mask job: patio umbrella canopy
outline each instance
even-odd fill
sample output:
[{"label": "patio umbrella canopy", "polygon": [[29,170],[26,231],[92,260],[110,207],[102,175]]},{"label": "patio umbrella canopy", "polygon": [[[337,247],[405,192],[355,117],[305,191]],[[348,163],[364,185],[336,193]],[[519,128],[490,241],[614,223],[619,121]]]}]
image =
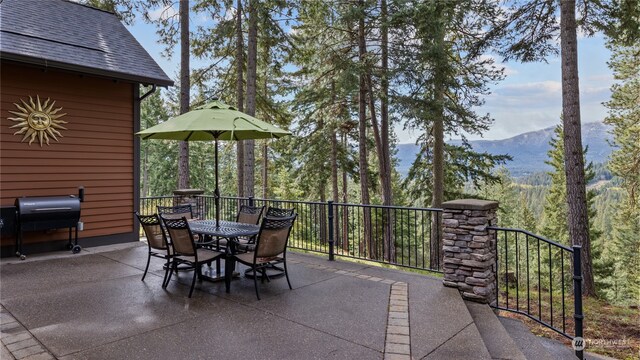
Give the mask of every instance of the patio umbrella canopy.
[{"label": "patio umbrella canopy", "polygon": [[241,140],[279,138],[291,134],[290,132],[280,129],[272,125],[240,111],[218,100],[211,102],[196,108],[188,112],[172,118],[167,121],[136,133],[144,140],[151,139],[161,139],[189,141],[215,141],[215,183],[216,223],[219,224],[219,209],[218,162],[218,140]]},{"label": "patio umbrella canopy", "polygon": [[211,102],[164,122],[137,133],[143,139],[162,139],[190,141],[235,140],[278,138],[291,134],[290,132],[283,130],[263,121],[239,111],[235,108],[217,100]]}]

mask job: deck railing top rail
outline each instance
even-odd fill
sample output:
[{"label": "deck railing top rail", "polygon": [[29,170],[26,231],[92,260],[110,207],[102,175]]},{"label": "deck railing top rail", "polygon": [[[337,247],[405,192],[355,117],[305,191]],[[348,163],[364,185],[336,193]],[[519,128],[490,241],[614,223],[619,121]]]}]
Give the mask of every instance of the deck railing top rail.
[{"label": "deck railing top rail", "polygon": [[444,210],[437,208],[427,208],[419,207],[397,206],[393,205],[389,206],[388,205],[366,204],[340,203],[341,202],[330,202],[334,205],[339,206],[367,207],[369,208],[394,209],[410,210],[425,211],[441,212]]},{"label": "deck railing top rail", "polygon": [[568,251],[573,252],[572,248],[554,241],[546,238],[542,236],[534,234],[526,230],[520,229],[503,227],[493,226],[489,226],[486,228],[493,230],[505,231],[513,233],[520,233],[534,238],[545,242]]}]

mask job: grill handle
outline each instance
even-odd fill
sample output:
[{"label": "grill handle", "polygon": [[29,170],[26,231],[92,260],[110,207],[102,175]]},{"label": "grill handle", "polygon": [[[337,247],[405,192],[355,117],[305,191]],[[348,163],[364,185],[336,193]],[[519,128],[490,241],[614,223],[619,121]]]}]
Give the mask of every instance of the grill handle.
[{"label": "grill handle", "polygon": [[55,208],[42,208],[34,209],[34,211],[52,211],[69,210],[73,210],[69,207],[59,207]]}]

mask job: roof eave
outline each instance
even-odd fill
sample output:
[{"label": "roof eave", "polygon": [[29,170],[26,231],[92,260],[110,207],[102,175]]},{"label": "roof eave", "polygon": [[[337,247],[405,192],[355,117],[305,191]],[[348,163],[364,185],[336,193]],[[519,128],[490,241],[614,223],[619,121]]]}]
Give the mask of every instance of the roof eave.
[{"label": "roof eave", "polygon": [[56,61],[53,61],[42,58],[31,57],[18,54],[3,52],[0,51],[0,59],[7,60],[39,66],[47,68],[52,68],[71,71],[119,80],[129,81],[146,85],[150,85],[154,84],[158,86],[166,87],[174,85],[174,81],[168,78],[154,78],[125,73],[111,71],[102,69],[83,66]]}]

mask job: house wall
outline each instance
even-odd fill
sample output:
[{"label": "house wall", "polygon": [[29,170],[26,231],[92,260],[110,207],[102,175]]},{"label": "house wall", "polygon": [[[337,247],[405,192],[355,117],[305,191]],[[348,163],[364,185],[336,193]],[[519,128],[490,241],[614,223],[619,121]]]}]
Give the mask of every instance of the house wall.
[{"label": "house wall", "polygon": [[[78,194],[78,186],[85,186],[85,201],[82,205],[81,219],[84,223],[84,231],[80,232],[80,244],[84,246],[82,239],[93,240],[88,242],[93,244],[108,243],[137,240],[133,217],[136,196],[134,142],[134,116],[137,112],[133,96],[137,94],[137,84],[122,82],[48,69],[44,69],[3,62],[0,75],[0,205],[14,205],[16,197]],[[27,140],[21,143],[22,135],[12,135],[17,129],[10,128],[15,122],[8,120],[10,110],[17,110],[13,104],[31,98],[35,100],[37,94],[42,102],[48,98],[56,101],[55,106],[63,109],[66,130],[60,130],[63,136],[40,147],[37,139],[30,146]],[[26,247],[47,248],[46,244],[68,239],[68,230],[63,229],[47,232],[26,232],[23,241]],[[14,244],[14,238],[5,237],[0,240],[4,250]]]}]

